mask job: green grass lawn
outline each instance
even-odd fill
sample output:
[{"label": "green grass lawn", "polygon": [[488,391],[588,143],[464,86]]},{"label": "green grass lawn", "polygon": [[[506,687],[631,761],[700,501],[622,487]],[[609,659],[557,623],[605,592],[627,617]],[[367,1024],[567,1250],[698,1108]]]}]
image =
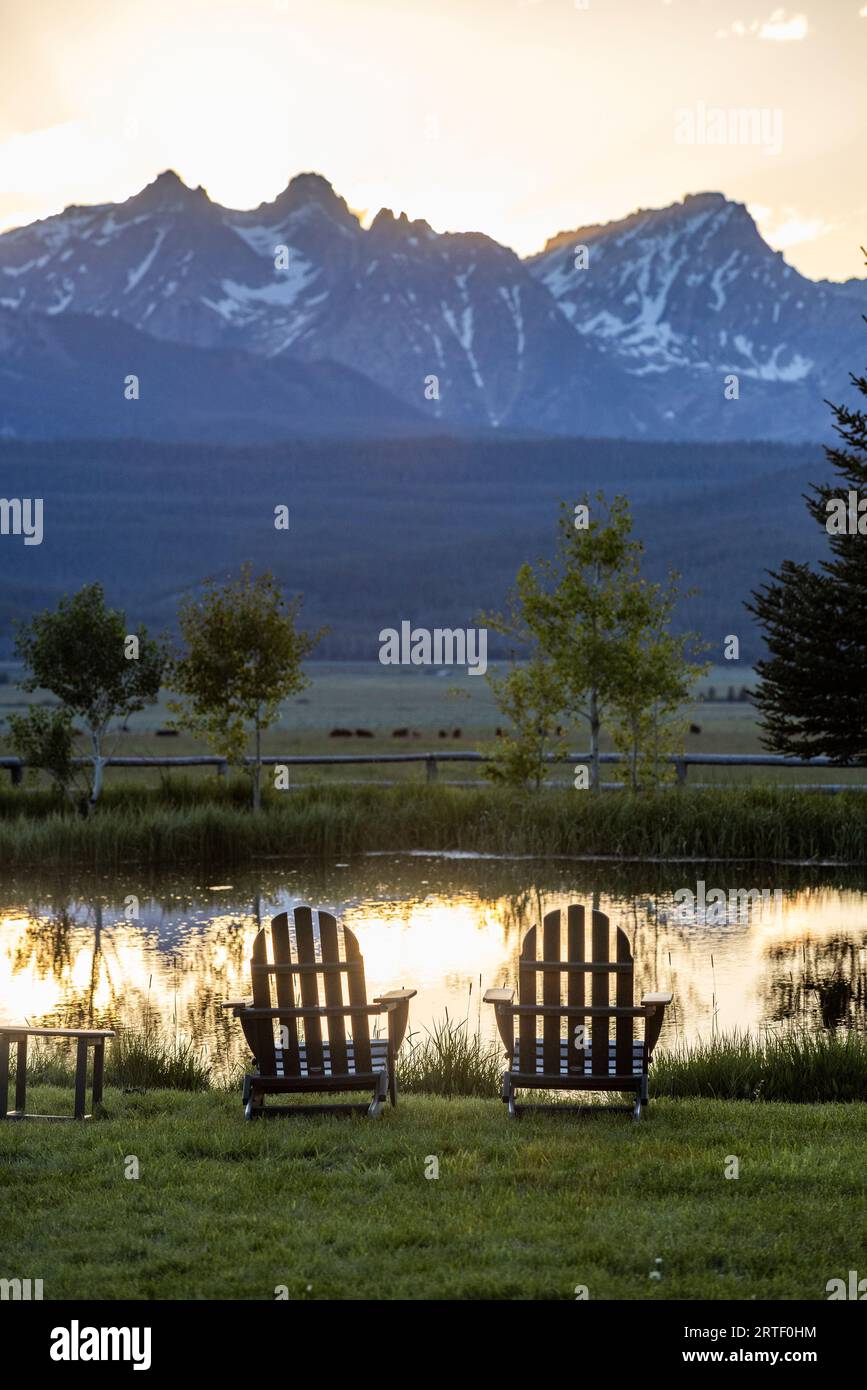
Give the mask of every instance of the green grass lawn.
[{"label": "green grass lawn", "polygon": [[[867,1201],[864,1178],[867,1108],[863,1105],[791,1105],[699,1100],[654,1102],[640,1125],[621,1115],[575,1120],[541,1115],[510,1123],[499,1101],[408,1097],[379,1121],[317,1118],[244,1123],[238,1095],[106,1092],[106,1118],[82,1125],[0,1124],[0,1271],[43,1280],[45,1299],[272,1298],[283,1285],[291,1298],[573,1299],[577,1285],[586,1285],[591,1299],[825,1299],[827,1280],[867,1266]],[[69,1092],[43,1087],[28,1095],[28,1108],[58,1112],[70,1102]],[[729,1155],[741,1162],[738,1180],[723,1176]],[[140,1162],[137,1181],[123,1176],[128,1155]],[[439,1160],[439,1178],[424,1177],[431,1155]]]}]

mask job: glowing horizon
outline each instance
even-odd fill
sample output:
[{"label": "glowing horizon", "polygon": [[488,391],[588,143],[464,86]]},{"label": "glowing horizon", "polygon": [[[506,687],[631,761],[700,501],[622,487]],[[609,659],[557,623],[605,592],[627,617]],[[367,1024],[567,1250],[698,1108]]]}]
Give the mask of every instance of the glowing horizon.
[{"label": "glowing horizon", "polygon": [[[116,0],[109,14],[101,0],[43,0],[38,8],[0,0],[4,45],[0,58],[0,230],[23,225],[72,205],[123,201],[168,168],[224,206],[246,210],[275,197],[293,172],[316,171],[369,220],[382,206],[427,221],[438,231],[481,231],[525,257],[561,231],[618,220],[639,208],[666,207],[692,193],[713,190],[749,207],[766,241],[810,279],[863,277],[867,208],[857,189],[858,132],[867,116],[867,92],[861,76],[867,47],[867,7],[850,0],[780,7],[767,0],[746,13],[734,0],[621,0],[617,5],[567,0],[381,0],[324,0],[315,9],[294,0],[186,0],[180,12],[169,0],[152,0],[144,17],[132,0]],[[712,123],[715,110],[734,123],[741,110],[779,121],[781,140],[771,145],[745,125],[738,140],[718,143],[710,129],[685,142],[678,138],[678,112]]]}]

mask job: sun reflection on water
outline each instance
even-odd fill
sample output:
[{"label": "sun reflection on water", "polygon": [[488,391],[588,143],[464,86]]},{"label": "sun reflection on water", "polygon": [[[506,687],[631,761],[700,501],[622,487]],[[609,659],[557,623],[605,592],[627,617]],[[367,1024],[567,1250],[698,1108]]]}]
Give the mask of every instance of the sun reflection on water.
[{"label": "sun reflection on water", "polygon": [[[515,983],[521,936],[547,911],[575,900],[591,904],[591,894],[573,888],[563,875],[541,886],[510,877],[499,882],[496,867],[487,866],[482,883],[476,867],[395,864],[393,875],[359,865],[354,899],[340,900],[350,881],[345,874],[293,874],[291,893],[277,879],[267,893],[223,885],[201,890],[192,885],[142,896],[138,918],[124,916],[125,887],[60,900],[0,902],[0,1021],[78,1025],[152,1026],[168,1037],[189,1037],[227,1061],[244,1056],[236,1024],[219,1010],[220,999],[249,994],[249,956],[256,930],[276,912],[306,901],[326,906],[356,933],[364,956],[369,997],[401,985],[419,990],[411,1010],[411,1026],[416,1032],[448,1013],[493,1037],[493,1020],[480,1001],[485,987]],[[669,1041],[722,1031],[798,1022],[811,1026],[865,1026],[867,1015],[867,893],[814,885],[784,892],[780,906],[761,904],[718,925],[679,919],[672,894],[599,895],[598,904],[628,934],[636,961],[636,990],[672,989],[676,1001],[666,1026]],[[528,881],[535,867],[521,867]]]}]

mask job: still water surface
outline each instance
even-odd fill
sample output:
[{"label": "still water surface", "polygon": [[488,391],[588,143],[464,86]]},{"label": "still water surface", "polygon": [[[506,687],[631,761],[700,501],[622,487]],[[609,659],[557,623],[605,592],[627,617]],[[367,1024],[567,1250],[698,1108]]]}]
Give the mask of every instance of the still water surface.
[{"label": "still water surface", "polygon": [[[363,856],[347,864],[294,862],[258,872],[236,872],[222,880],[175,872],[140,879],[135,872],[79,880],[12,879],[0,889],[0,1022],[142,1027],[147,1024],[205,1047],[217,1068],[245,1058],[237,1024],[220,1013],[219,1000],[249,993],[249,954],[255,931],[275,913],[304,902],[330,909],[356,933],[364,955],[369,996],[396,986],[415,987],[419,992],[411,1007],[411,1028],[418,1032],[447,1013],[494,1037],[493,1013],[479,1002],[486,987],[516,982],[516,962],[523,933],[547,911],[576,901],[598,906],[629,935],[636,963],[636,989],[674,992],[662,1039],[668,1045],[722,1031],[795,1025],[863,1028],[867,1019],[867,882],[828,869],[791,870],[725,865],[633,866],[628,870],[571,861],[442,857],[415,853]],[[710,887],[771,889],[771,901],[728,911],[720,922],[699,909],[684,916],[673,896],[681,888],[696,890],[699,878]]]}]

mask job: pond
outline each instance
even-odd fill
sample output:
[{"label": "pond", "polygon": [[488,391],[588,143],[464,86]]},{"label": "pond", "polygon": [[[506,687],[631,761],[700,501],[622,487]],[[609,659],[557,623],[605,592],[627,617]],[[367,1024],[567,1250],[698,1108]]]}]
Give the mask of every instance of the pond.
[{"label": "pond", "polygon": [[636,990],[672,990],[674,997],[661,1042],[668,1045],[725,1031],[783,1026],[863,1028],[867,1017],[867,878],[839,869],[720,864],[626,864],[414,854],[368,854],[349,863],[295,861],[215,878],[173,871],[147,877],[134,871],[102,877],[8,879],[0,892],[0,1021],[75,1026],[152,1026],[168,1037],[182,1036],[205,1048],[217,1070],[246,1058],[239,1027],[219,1009],[219,1000],[249,993],[249,949],[259,925],[301,902],[326,907],[356,932],[364,956],[369,996],[400,985],[416,989],[409,1024],[418,1033],[446,1014],[494,1037],[493,1011],[480,1004],[485,988],[514,983],[521,936],[548,911],[575,901],[598,906],[628,933],[636,963]]}]

